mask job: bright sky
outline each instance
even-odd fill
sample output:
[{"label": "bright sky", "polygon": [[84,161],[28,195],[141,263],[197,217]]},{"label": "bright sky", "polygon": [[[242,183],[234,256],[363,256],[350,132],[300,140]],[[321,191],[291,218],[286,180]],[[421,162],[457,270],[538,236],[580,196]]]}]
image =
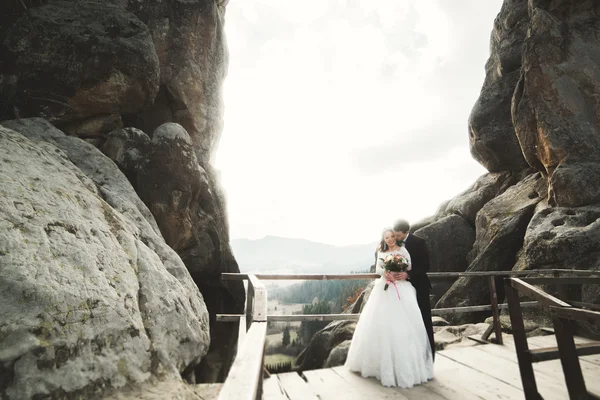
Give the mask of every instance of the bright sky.
[{"label": "bright sky", "polygon": [[501,6],[500,0],[232,0],[227,5],[226,29],[230,58],[228,76],[224,85],[225,126],[215,162],[225,189],[232,238],[260,238],[266,235],[300,238],[337,245],[368,243],[377,240],[382,228],[403,216],[413,223],[434,213],[439,204],[469,187],[485,170],[471,158],[468,146],[468,116],[482,85],[493,21]]}]

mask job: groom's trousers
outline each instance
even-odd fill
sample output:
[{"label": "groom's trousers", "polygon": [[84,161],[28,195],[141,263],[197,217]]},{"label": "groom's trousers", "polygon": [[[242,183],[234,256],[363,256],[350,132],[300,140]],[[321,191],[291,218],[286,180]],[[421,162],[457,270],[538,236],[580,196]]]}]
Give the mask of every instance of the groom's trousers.
[{"label": "groom's trousers", "polygon": [[421,287],[416,287],[416,292],[418,305],[421,312],[422,316],[429,340],[431,348],[433,358],[435,359],[435,347],[432,318],[429,294],[430,290],[428,285],[418,285]]}]

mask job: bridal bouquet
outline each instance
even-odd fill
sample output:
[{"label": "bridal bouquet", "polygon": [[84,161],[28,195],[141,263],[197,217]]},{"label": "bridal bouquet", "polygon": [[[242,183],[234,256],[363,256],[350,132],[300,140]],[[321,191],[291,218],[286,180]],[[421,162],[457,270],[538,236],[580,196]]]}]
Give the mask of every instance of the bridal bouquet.
[{"label": "bridal bouquet", "polygon": [[[382,260],[384,269],[389,272],[407,272],[409,265],[408,259],[400,254],[396,254],[392,254],[388,255],[384,258],[379,258]],[[384,287],[384,291],[388,289],[389,284],[387,281]]]}]

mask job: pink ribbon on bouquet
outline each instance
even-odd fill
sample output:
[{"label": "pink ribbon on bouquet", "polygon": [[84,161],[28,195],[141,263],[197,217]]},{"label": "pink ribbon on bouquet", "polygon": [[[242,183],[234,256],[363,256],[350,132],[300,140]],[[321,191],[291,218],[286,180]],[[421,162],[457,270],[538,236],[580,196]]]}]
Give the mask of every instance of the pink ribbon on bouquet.
[{"label": "pink ribbon on bouquet", "polygon": [[395,288],[399,301],[400,299],[400,297],[398,289],[396,283],[396,281],[385,280],[387,284],[391,283]]}]

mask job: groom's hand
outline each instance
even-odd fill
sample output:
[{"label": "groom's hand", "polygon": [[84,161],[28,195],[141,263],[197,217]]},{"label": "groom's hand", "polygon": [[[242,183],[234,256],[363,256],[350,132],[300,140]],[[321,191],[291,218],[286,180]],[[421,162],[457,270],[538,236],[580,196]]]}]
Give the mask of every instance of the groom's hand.
[{"label": "groom's hand", "polygon": [[394,278],[397,280],[407,280],[408,278],[408,274],[405,272],[397,272],[399,273],[394,273]]}]

